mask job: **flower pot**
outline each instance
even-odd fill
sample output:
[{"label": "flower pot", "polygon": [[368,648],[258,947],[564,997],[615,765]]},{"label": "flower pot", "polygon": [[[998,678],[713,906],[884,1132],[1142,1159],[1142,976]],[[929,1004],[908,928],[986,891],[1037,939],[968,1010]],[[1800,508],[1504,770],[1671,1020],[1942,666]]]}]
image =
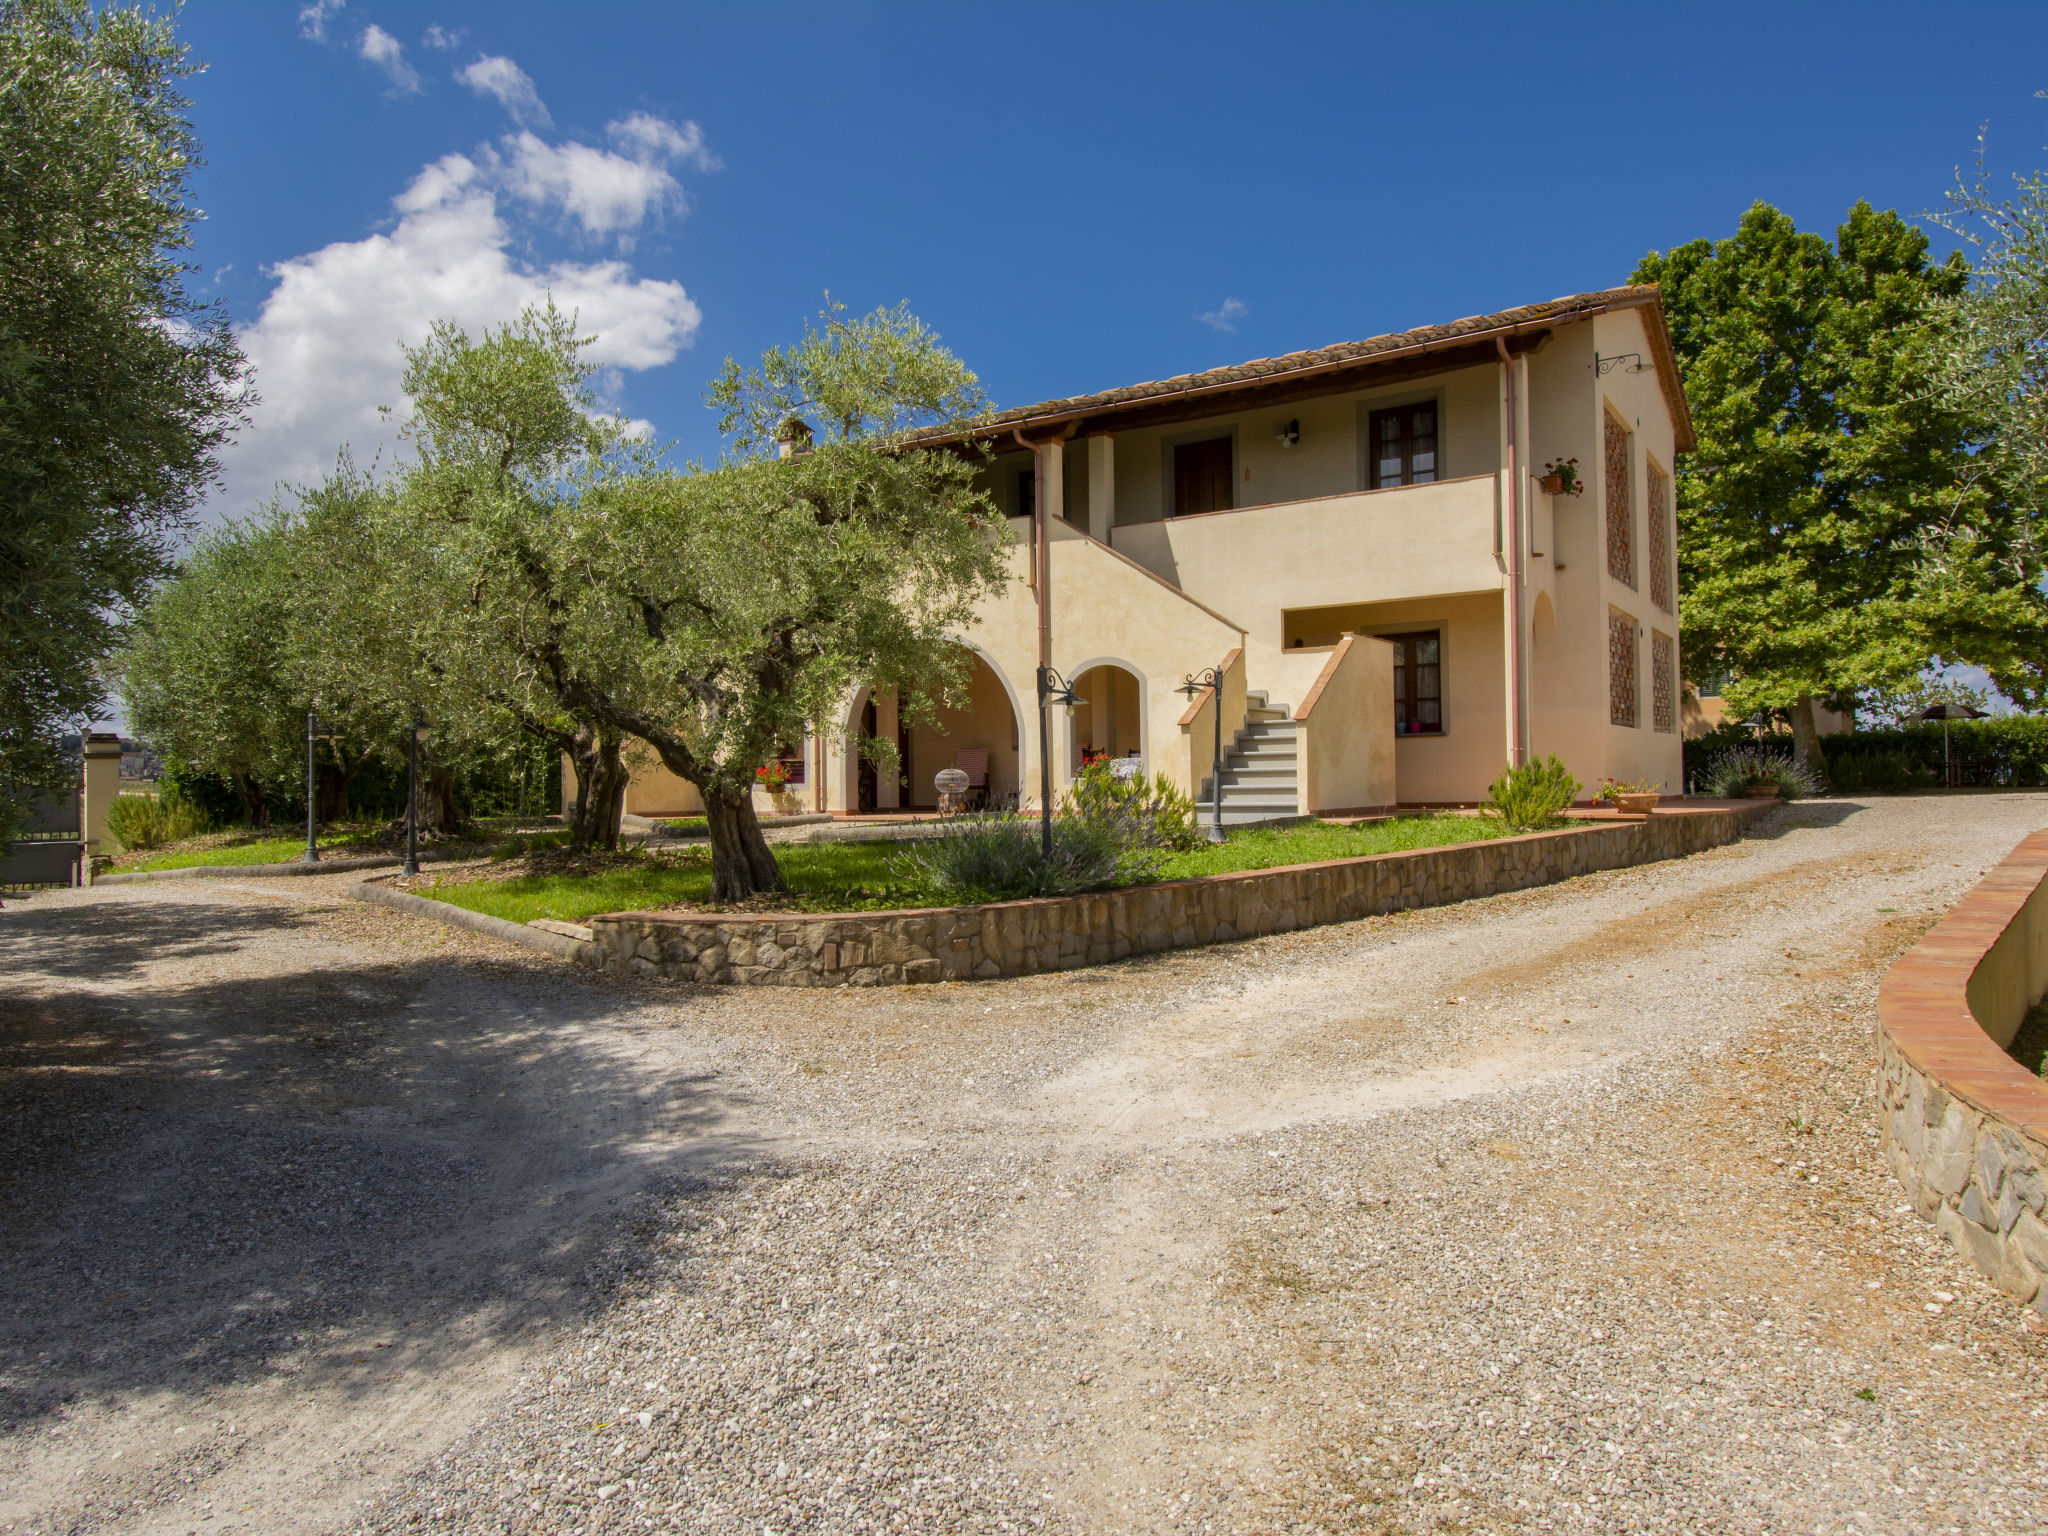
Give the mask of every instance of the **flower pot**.
[{"label": "flower pot", "polygon": [[1564,493],[1564,476],[1554,474],[1541,477],[1539,483],[1542,490],[1547,494],[1554,497]]},{"label": "flower pot", "polygon": [[1611,802],[1616,810],[1624,814],[1647,815],[1661,802],[1661,792],[1651,791],[1640,793],[1624,793],[1611,796]]},{"label": "flower pot", "polygon": [[1780,793],[1780,787],[1776,782],[1764,784],[1754,784],[1746,786],[1744,793],[1747,798],[1764,799],[1776,799]]}]

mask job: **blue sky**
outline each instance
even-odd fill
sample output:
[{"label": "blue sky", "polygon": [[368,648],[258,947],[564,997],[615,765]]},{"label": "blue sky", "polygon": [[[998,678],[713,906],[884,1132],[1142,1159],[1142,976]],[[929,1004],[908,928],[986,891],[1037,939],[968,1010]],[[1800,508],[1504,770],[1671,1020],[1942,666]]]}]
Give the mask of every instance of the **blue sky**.
[{"label": "blue sky", "polygon": [[828,290],[857,309],[908,299],[1007,406],[1397,329],[1621,282],[1644,250],[1726,233],[1758,197],[1825,231],[1857,197],[1913,214],[1937,203],[1984,121],[2001,170],[2040,164],[2048,119],[2048,6],[1942,6],[1937,37],[1926,6],[1061,6],[569,5],[190,0],[180,29],[208,69],[190,88],[209,161],[197,176],[206,277],[244,331],[265,404],[230,458],[222,511],[317,471],[344,439],[365,459],[387,445],[373,408],[397,402],[397,342],[443,314],[476,326],[551,288],[601,333],[607,397],[695,456],[718,450],[700,389],[721,359],[791,338]]}]

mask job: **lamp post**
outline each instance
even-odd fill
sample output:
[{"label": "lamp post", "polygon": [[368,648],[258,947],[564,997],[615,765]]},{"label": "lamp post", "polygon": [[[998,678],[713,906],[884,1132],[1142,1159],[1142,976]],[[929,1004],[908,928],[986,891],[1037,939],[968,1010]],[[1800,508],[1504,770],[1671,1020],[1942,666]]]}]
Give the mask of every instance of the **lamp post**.
[{"label": "lamp post", "polygon": [[309,710],[307,717],[306,750],[306,845],[302,861],[308,863],[320,862],[316,836],[315,795],[315,761],[317,721],[317,711]]},{"label": "lamp post", "polygon": [[1049,713],[1051,705],[1060,704],[1070,713],[1078,699],[1070,684],[1049,666],[1041,666],[1037,671],[1037,689],[1040,735],[1042,822],[1041,847],[1042,857],[1049,860],[1052,852],[1052,782],[1049,742]]},{"label": "lamp post", "polygon": [[1217,667],[1210,667],[1197,674],[1188,676],[1177,691],[1192,699],[1205,690],[1210,692],[1213,700],[1215,733],[1212,761],[1212,812],[1208,838],[1211,843],[1222,844],[1225,840],[1221,816],[1221,726],[1222,720],[1221,699],[1222,673]]},{"label": "lamp post", "polygon": [[402,872],[407,877],[419,874],[417,854],[418,762],[419,748],[429,729],[427,724],[416,717],[411,726],[409,746],[408,797],[406,817],[406,848]]}]

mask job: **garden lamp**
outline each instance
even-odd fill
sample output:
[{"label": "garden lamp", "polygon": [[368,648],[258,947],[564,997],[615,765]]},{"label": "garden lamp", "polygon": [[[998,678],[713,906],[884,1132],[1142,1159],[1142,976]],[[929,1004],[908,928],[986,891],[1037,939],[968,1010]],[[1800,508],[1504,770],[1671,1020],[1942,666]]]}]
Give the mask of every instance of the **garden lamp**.
[{"label": "garden lamp", "polygon": [[315,805],[316,741],[324,734],[329,741],[338,740],[338,736],[331,733],[331,724],[328,732],[321,732],[316,711],[310,709],[307,716],[306,754],[306,847],[301,861],[314,864],[321,860],[317,846]]},{"label": "garden lamp", "polygon": [[1222,766],[1221,743],[1221,725],[1222,721],[1221,692],[1223,673],[1217,668],[1211,667],[1198,674],[1189,675],[1177,690],[1192,700],[1206,690],[1212,694],[1214,701],[1215,727],[1212,763],[1212,812],[1208,836],[1210,843],[1220,844],[1225,841],[1221,816],[1221,774]]},{"label": "garden lamp", "polygon": [[1049,708],[1057,703],[1070,715],[1079,698],[1071,685],[1049,666],[1041,666],[1037,672],[1040,736],[1042,820],[1041,849],[1043,859],[1050,860],[1052,849],[1052,783],[1049,746]]}]

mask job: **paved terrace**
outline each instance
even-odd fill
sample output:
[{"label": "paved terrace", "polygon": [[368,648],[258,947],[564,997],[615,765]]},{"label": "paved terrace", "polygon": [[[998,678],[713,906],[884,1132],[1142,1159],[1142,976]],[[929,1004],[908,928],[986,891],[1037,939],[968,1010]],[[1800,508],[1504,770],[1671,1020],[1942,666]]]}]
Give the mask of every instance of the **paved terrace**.
[{"label": "paved terrace", "polygon": [[1517,1532],[2006,1532],[2041,1529],[2048,1441],[2043,1332],[1913,1217],[1880,1161],[1870,1091],[1874,990],[1885,965],[2020,837],[2048,820],[2048,795],[2016,794],[1805,803],[1776,812],[1750,841],[1689,859],[1472,903],[1054,977],[856,993],[654,986],[598,976],[340,897],[347,877],[181,882],[39,896],[1,912],[0,1529],[55,1532],[574,1531]]}]

